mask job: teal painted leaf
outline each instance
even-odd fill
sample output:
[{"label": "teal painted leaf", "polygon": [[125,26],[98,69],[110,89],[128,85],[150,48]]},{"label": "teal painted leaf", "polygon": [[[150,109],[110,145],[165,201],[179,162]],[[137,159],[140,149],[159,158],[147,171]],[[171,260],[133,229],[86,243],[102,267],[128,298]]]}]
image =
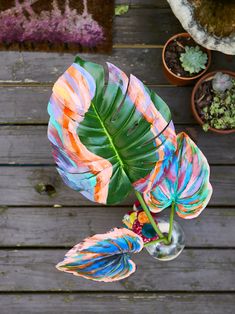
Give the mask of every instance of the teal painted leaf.
[{"label": "teal painted leaf", "polygon": [[65,183],[72,188],[79,191],[90,200],[105,204],[113,204],[118,203],[130,193],[133,187],[140,192],[149,191],[153,185],[157,183],[162,176],[175,150],[176,142],[176,137],[169,109],[163,100],[157,95],[146,87],[142,82],[132,75],[128,78],[125,73],[115,66],[108,62],[109,78],[107,87],[105,87],[104,72],[103,66],[76,58],[75,63],[58,79],[53,88],[53,92],[48,107],[50,118],[48,130],[48,136],[53,148],[53,154],[57,164],[57,168]]}]

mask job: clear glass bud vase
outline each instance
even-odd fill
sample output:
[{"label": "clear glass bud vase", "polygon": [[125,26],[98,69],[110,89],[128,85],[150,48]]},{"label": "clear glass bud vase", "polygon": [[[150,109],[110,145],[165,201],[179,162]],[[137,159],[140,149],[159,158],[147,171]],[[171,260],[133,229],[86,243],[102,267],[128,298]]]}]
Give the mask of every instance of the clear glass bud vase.
[{"label": "clear glass bud vase", "polygon": [[[165,244],[164,242],[152,243],[154,244],[149,243],[146,247],[146,249],[151,256],[156,259],[162,261],[169,261],[174,259],[180,255],[180,254],[183,250],[185,246],[185,239],[184,232],[181,226],[175,221],[173,223],[172,235],[170,244]],[[165,218],[158,218],[157,220],[159,228],[164,235],[167,236],[169,229],[169,221]]]}]

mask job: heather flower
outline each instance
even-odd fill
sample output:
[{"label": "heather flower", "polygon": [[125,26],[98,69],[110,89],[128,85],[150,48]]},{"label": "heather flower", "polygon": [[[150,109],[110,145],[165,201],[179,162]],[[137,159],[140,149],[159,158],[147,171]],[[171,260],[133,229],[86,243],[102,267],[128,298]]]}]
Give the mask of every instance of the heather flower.
[{"label": "heather flower", "polygon": [[83,1],[84,9],[82,15],[79,14],[76,9],[70,8],[69,0],[65,0],[64,12],[61,11],[56,0],[53,1],[51,11],[42,11],[38,14],[35,13],[32,8],[32,4],[30,0],[25,0],[22,4],[17,0],[15,2],[15,7],[4,11],[0,13],[0,24],[1,26],[0,41],[8,43],[34,41],[32,42],[69,43],[79,44],[84,46],[93,47],[101,43],[105,38],[103,29],[92,17],[88,12],[86,0]]}]

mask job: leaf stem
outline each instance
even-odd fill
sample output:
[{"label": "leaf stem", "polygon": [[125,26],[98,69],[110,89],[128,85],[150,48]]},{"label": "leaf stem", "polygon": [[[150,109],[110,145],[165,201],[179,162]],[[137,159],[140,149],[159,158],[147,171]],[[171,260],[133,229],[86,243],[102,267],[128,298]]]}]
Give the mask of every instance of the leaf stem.
[{"label": "leaf stem", "polygon": [[173,228],[174,216],[175,208],[175,204],[173,201],[171,206],[170,221],[169,228],[168,237],[168,241],[169,245],[171,243],[172,233]]},{"label": "leaf stem", "polygon": [[184,49],[186,48],[178,41],[176,41],[177,45]]},{"label": "leaf stem", "polygon": [[150,245],[156,244],[160,242],[165,242],[165,238],[162,239],[162,238],[149,242],[145,243],[144,246],[145,247],[152,246]]},{"label": "leaf stem", "polygon": [[148,208],[146,204],[145,203],[144,199],[142,197],[141,193],[140,193],[137,191],[135,191],[135,193],[141,205],[149,220],[156,233],[157,233],[160,239],[161,240],[165,243],[167,243],[167,240],[162,233],[157,225]]}]

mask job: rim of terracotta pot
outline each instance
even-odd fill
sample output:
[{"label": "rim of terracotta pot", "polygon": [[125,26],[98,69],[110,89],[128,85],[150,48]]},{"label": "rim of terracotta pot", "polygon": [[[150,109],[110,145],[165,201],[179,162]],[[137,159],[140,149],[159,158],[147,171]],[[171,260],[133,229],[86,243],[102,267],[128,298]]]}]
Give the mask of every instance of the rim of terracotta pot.
[{"label": "rim of terracotta pot", "polygon": [[[202,124],[203,126],[204,122],[199,115],[196,108],[195,101],[195,96],[196,92],[201,84],[202,84],[202,82],[211,77],[214,77],[215,74],[219,72],[221,72],[225,74],[227,74],[235,78],[235,72],[234,72],[227,70],[216,70],[218,71],[213,71],[206,74],[199,79],[195,85],[192,92],[191,99],[191,108],[194,116],[197,121],[201,126]],[[218,129],[211,127],[210,126],[208,130],[221,134],[227,134],[234,133],[235,131],[235,129]]]},{"label": "rim of terracotta pot", "polygon": [[208,58],[207,65],[205,69],[197,75],[190,77],[179,76],[172,72],[167,65],[165,61],[165,54],[166,48],[169,44],[171,42],[176,38],[181,37],[189,37],[193,40],[194,40],[190,34],[186,32],[182,33],[180,33],[173,36],[169,38],[167,42],[165,44],[162,50],[162,61],[165,68],[171,75],[178,79],[181,79],[186,81],[190,81],[198,79],[200,77],[205,74],[210,66],[211,62],[211,51],[204,47],[198,44],[204,51],[206,51]]}]

